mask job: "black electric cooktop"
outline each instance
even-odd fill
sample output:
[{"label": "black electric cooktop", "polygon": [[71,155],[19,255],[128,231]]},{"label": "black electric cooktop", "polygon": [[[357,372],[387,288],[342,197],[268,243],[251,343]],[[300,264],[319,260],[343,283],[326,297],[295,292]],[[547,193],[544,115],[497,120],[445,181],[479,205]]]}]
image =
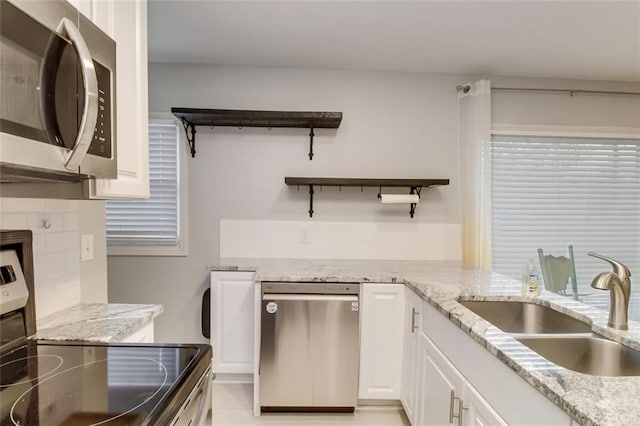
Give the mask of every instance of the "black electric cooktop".
[{"label": "black electric cooktop", "polygon": [[0,356],[0,425],[117,425],[168,424],[178,411],[200,377],[205,373],[211,362],[211,349],[210,345],[107,344],[44,342],[30,341],[3,352]]}]

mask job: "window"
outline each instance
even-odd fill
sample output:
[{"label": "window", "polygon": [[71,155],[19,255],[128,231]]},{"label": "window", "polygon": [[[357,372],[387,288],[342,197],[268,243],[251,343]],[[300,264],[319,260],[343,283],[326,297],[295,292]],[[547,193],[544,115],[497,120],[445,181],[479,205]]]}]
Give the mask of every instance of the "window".
[{"label": "window", "polygon": [[143,200],[107,200],[106,205],[106,222],[108,251],[110,255],[186,255],[186,247],[183,208],[185,204],[183,174],[181,164],[181,158],[184,150],[180,149],[180,138],[179,127],[173,120],[149,120],[149,160],[150,198]]},{"label": "window", "polygon": [[585,255],[589,250],[616,258],[628,265],[634,276],[640,275],[640,153],[640,139],[624,139],[493,136],[491,149],[492,171],[492,212],[493,270],[518,279],[528,258],[532,258],[537,264],[537,249],[542,248],[546,254],[568,255],[567,245],[573,243],[579,293],[594,293],[608,301],[609,294],[591,289],[590,282],[599,273],[611,269],[605,262]]}]

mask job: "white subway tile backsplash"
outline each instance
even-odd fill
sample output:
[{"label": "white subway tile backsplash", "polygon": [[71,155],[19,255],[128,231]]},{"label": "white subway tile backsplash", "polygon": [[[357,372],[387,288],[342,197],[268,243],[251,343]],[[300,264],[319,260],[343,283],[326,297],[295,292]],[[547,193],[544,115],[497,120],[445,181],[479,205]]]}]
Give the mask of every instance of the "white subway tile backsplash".
[{"label": "white subway tile backsplash", "polygon": [[45,207],[45,200],[39,199],[6,198],[2,198],[0,201],[0,211],[4,213],[23,212],[44,211]]},{"label": "white subway tile backsplash", "polygon": [[75,250],[71,250],[64,253],[64,267],[66,271],[73,271],[75,272],[80,270],[80,261],[79,263],[80,255],[80,250],[79,249]]},{"label": "white subway tile backsplash", "polygon": [[0,219],[0,229],[24,229],[26,226],[26,218],[24,214],[18,213],[9,213],[1,215],[3,216]]},{"label": "white subway tile backsplash", "polygon": [[73,212],[77,211],[77,201],[71,200],[45,200],[45,211],[52,212]]},{"label": "white subway tile backsplash", "polygon": [[[49,314],[72,306],[80,302],[81,296],[80,274],[78,201],[70,200],[52,200],[34,199],[0,198],[0,229],[30,229],[33,233],[34,270],[35,280],[36,316],[40,318]],[[50,225],[48,229],[43,226],[45,221]]]},{"label": "white subway tile backsplash", "polygon": [[66,231],[77,231],[79,227],[79,220],[78,213],[64,213],[63,216],[63,229]]},{"label": "white subway tile backsplash", "polygon": [[55,232],[58,231],[63,231],[64,229],[64,213],[52,213],[50,217],[50,222],[51,228],[50,226],[49,231]]},{"label": "white subway tile backsplash", "polygon": [[56,252],[79,249],[79,236],[77,232],[54,232],[46,234],[46,244],[47,252]]},{"label": "white subway tile backsplash", "polygon": [[245,220],[220,220],[220,257],[295,258],[391,259],[396,260],[461,260],[461,229],[459,224],[425,223],[330,222],[277,221]]},{"label": "white subway tile backsplash", "polygon": [[44,235],[36,234],[34,232],[33,237],[33,248],[34,256],[37,257],[46,253],[46,240]]},{"label": "white subway tile backsplash", "polygon": [[54,274],[59,273],[65,271],[65,260],[64,253],[60,252],[51,252],[40,256],[37,261],[37,265],[38,266],[34,265],[34,269],[36,269],[38,273],[41,277],[46,276],[52,277]]}]

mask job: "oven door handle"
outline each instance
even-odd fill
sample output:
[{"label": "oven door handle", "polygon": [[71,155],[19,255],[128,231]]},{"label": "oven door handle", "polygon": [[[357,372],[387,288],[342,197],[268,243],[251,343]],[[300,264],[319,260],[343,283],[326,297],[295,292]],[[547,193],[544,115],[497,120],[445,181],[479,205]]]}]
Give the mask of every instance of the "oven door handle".
[{"label": "oven door handle", "polygon": [[91,143],[93,137],[98,115],[98,87],[96,71],[90,51],[80,32],[71,20],[67,18],[63,18],[58,27],[57,31],[61,33],[66,33],[73,45],[79,58],[84,90],[84,109],[74,146],[65,161],[65,168],[69,170],[76,171],[85,157]]},{"label": "oven door handle", "polygon": [[354,295],[335,295],[313,294],[290,294],[268,293],[264,293],[263,296],[263,300],[275,301],[279,300],[302,301],[345,301],[358,302],[358,296]]}]

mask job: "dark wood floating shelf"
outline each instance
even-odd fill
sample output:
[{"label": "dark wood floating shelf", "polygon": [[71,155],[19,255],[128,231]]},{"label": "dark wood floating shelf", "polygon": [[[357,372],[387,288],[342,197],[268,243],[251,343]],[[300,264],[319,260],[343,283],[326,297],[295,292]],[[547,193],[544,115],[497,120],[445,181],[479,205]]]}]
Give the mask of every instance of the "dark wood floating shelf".
[{"label": "dark wood floating shelf", "polygon": [[216,109],[184,108],[173,107],[171,111],[175,116],[181,120],[185,130],[191,151],[192,157],[195,157],[195,126],[226,127],[240,127],[293,128],[310,128],[310,146],[309,159],[313,159],[313,145],[314,129],[321,128],[337,128],[341,125],[342,112],[318,112],[284,111],[238,110]]},{"label": "dark wood floating shelf", "polygon": [[[383,187],[409,187],[409,194],[417,194],[419,197],[422,188],[427,188],[435,186],[442,186],[449,185],[449,179],[418,179],[404,178],[396,179],[374,178],[329,178],[307,177],[285,177],[285,184],[291,186],[297,186],[304,185],[309,187],[310,202],[309,217],[313,217],[313,204],[314,186],[359,187],[377,187],[381,189]],[[414,216],[416,204],[411,202],[410,207],[410,217]]]}]

